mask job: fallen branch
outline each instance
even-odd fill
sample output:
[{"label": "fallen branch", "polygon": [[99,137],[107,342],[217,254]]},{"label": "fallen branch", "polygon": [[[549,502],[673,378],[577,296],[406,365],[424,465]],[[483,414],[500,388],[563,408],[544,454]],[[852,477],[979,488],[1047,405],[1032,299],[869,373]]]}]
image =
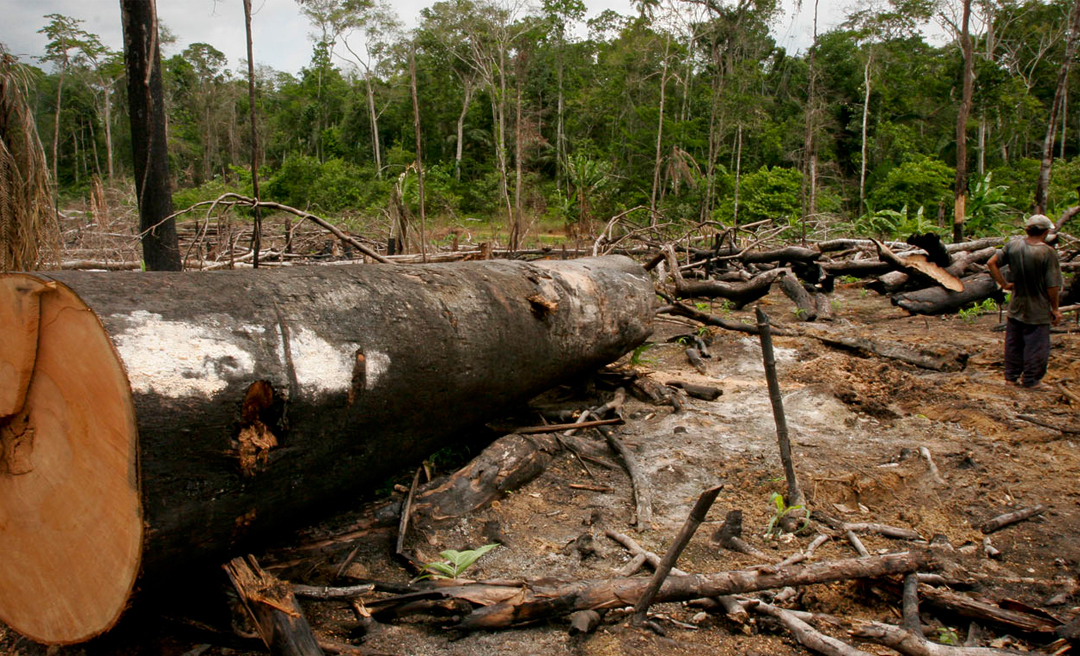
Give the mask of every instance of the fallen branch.
[{"label": "fallen branch", "polygon": [[816,339],[829,346],[871,354],[886,358],[893,359],[925,369],[947,372],[962,371],[966,366],[968,354],[950,349],[945,355],[938,355],[921,352],[900,343],[876,340],[850,335],[837,335],[808,329],[805,334]]},{"label": "fallen branch", "polygon": [[646,475],[639,465],[633,452],[609,430],[600,430],[611,448],[618,453],[624,464],[631,481],[636,505],[634,524],[639,527],[647,527],[652,525],[652,514],[651,487]]},{"label": "fallen branch", "polygon": [[858,649],[837,639],[819,632],[792,612],[763,602],[747,604],[753,610],[776,618],[795,638],[800,644],[809,649],[828,656],[873,656],[867,652]]},{"label": "fallen branch", "polygon": [[980,528],[985,535],[996,531],[1008,526],[1041,514],[1047,510],[1047,506],[1040,504],[1034,506],[999,515],[985,522]]},{"label": "fallen branch", "polygon": [[945,645],[928,641],[921,635],[901,627],[875,622],[870,622],[861,625],[852,632],[853,636],[882,644],[909,656],[976,656],[1015,655],[1023,652],[978,647],[962,647]]},{"label": "fallen branch", "polygon": [[889,538],[905,540],[919,540],[921,537],[918,532],[913,530],[876,523],[843,523],[843,529],[857,533],[875,533]]},{"label": "fallen branch", "polygon": [[704,491],[699,497],[679,533],[659,564],[652,578],[635,605],[632,620],[633,625],[640,626],[644,620],[657,592],[671,571],[675,563],[700,525],[705,519],[719,492],[723,489],[723,485],[718,485]]},{"label": "fallen branch", "polygon": [[[760,590],[904,573],[925,568],[930,564],[932,556],[928,551],[919,550],[866,558],[838,560],[791,567],[777,572],[745,570],[713,574],[669,577],[656,594],[655,603],[686,601],[691,599],[749,592]],[[498,588],[499,601],[475,610],[463,619],[459,626],[465,629],[494,629],[561,616],[578,610],[620,607],[637,601],[648,584],[647,580],[639,578],[579,581],[552,585],[536,582],[523,588]],[[469,598],[471,585],[434,591],[447,597]]]},{"label": "fallen branch", "polygon": [[[661,559],[658,555],[645,549],[631,537],[621,533],[609,529],[604,531],[606,536],[623,546],[634,555],[635,559],[641,556],[643,564],[648,563],[651,567],[655,568],[659,567]],[[689,574],[673,566],[670,573],[679,576],[684,576]],[[640,565],[631,572],[637,571]]]}]

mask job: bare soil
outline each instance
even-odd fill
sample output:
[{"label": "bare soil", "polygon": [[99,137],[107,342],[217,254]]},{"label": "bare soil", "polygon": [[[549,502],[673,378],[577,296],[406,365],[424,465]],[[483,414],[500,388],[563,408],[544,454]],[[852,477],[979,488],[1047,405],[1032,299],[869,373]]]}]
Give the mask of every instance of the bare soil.
[{"label": "bare soil", "polygon": [[[1074,590],[1080,561],[1080,494],[1074,477],[1080,466],[1078,437],[1019,419],[1028,414],[1060,426],[1078,428],[1078,408],[1056,385],[1080,394],[1080,332],[1072,322],[1068,333],[1055,333],[1046,389],[1035,391],[1005,385],[1001,372],[1002,337],[996,313],[975,319],[910,317],[875,294],[847,287],[835,292],[833,330],[926,348],[944,344],[970,354],[965,371],[943,374],[828,347],[809,337],[774,337],[778,367],[799,475],[812,507],[844,520],[877,522],[915,529],[927,540],[941,533],[957,550],[952,558],[980,582],[976,595],[994,601],[1010,598],[1041,607],[1056,593]],[[720,387],[724,392],[714,403],[685,398],[683,413],[630,398],[623,410],[627,422],[617,433],[635,450],[654,488],[654,526],[631,526],[634,498],[624,470],[591,465],[593,478],[567,453],[559,454],[545,474],[516,493],[446,528],[415,530],[408,545],[422,561],[436,560],[439,550],[474,548],[496,539],[503,542],[466,574],[476,579],[566,578],[607,578],[630,559],[625,549],[603,535],[606,528],[629,534],[647,549],[663,554],[701,491],[719,482],[726,484],[708,517],[677,565],[688,572],[710,573],[758,564],[753,557],[712,548],[709,538],[729,509],[743,509],[747,540],[779,559],[806,547],[812,535],[764,536],[774,510],[769,496],[785,489],[757,337],[714,329],[705,376],[688,365],[682,345],[665,341],[695,328],[665,320],[658,323],[653,345],[632,365],[661,382],[676,380]],[[318,635],[381,653],[462,656],[495,655],[808,654],[771,620],[742,626],[676,603],[653,607],[665,635],[628,629],[624,613],[612,612],[593,635],[569,637],[565,621],[503,631],[466,633],[453,630],[453,617],[403,619],[360,638],[355,613],[345,602],[302,602]],[[264,653],[257,641],[235,637],[226,623],[202,619],[212,613],[189,600],[172,606],[142,601],[111,635],[88,645],[47,650],[52,654],[145,653],[207,655]],[[355,558],[337,584],[368,578],[406,583],[410,575],[392,558],[394,530],[374,534],[301,559],[285,548],[259,555],[279,575],[295,582],[329,584],[339,564],[358,546]],[[842,616],[899,622],[897,599],[871,585],[849,582],[808,587],[789,606]],[[985,559],[978,525],[997,514],[1037,503],[1050,507],[1043,515],[992,534],[1000,559]],[[41,654],[47,651],[0,627],[0,654]],[[790,303],[777,290],[763,301],[775,324],[797,324]],[[299,533],[288,541],[299,544],[340,529],[349,519],[338,518]],[[814,560],[854,556],[849,544],[832,539],[815,552]],[[868,534],[862,539],[871,552],[902,550],[910,544]],[[967,621],[923,612],[923,622],[953,628],[963,640]],[[1080,598],[1071,593],[1066,602],[1046,609],[1066,621],[1079,611]],[[610,391],[566,401],[567,407],[586,407],[610,399]],[[200,603],[225,609],[217,578]],[[926,446],[946,482],[937,484],[919,453]],[[717,303],[712,312],[750,322],[751,311],[724,312]],[[885,648],[864,645],[871,653],[893,653]],[[571,488],[572,484],[608,489],[599,491]]]}]

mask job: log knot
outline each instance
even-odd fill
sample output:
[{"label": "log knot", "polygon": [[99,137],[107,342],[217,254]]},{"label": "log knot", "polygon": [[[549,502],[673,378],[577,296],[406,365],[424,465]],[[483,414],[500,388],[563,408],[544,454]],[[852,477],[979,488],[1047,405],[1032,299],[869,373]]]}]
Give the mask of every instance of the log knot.
[{"label": "log knot", "polygon": [[0,474],[19,475],[30,473],[33,469],[31,458],[34,442],[35,430],[30,424],[29,415],[25,410],[2,420],[0,427]]}]

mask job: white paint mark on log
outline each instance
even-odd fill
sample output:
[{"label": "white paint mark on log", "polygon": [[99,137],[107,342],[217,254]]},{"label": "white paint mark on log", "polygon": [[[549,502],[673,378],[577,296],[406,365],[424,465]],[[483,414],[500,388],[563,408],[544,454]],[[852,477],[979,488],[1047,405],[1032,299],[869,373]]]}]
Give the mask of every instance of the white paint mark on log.
[{"label": "white paint mark on log", "polygon": [[234,338],[228,330],[183,322],[164,320],[161,315],[140,310],[121,316],[128,325],[127,329],[113,337],[127,370],[133,391],[140,393],[153,393],[172,398],[200,395],[210,397],[226,388],[231,380],[250,376],[254,371],[254,357],[234,343]]},{"label": "white paint mark on log", "polygon": [[365,387],[368,391],[374,388],[379,378],[388,371],[391,361],[387,354],[377,351],[372,351],[366,354]]},{"label": "white paint mark on log", "polygon": [[[323,339],[312,331],[304,327],[295,327],[290,332],[289,343],[292,361],[298,383],[310,393],[346,391],[350,387],[356,348],[356,344],[344,344],[338,347]],[[366,374],[369,380],[372,376],[372,365],[370,356],[364,354],[368,359]]]}]

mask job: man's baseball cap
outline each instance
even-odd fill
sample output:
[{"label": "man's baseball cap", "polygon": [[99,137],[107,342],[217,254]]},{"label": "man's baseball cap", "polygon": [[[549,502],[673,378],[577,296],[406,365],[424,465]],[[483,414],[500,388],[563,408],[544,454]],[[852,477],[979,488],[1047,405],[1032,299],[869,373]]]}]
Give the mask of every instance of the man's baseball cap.
[{"label": "man's baseball cap", "polygon": [[1054,226],[1052,222],[1047,216],[1040,214],[1033,214],[1027,220],[1025,226],[1027,228],[1035,227],[1041,230],[1051,230]]}]

